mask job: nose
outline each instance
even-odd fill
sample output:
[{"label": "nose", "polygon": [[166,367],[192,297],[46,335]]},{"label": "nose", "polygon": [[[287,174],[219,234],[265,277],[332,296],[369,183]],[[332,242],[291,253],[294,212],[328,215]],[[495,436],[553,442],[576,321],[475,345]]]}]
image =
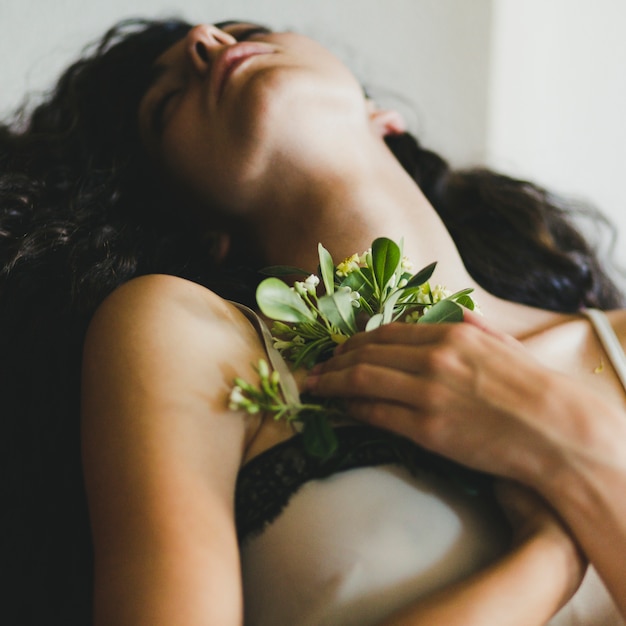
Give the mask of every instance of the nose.
[{"label": "nose", "polygon": [[210,65],[212,55],[223,47],[234,44],[237,40],[231,35],[212,25],[197,25],[190,30],[187,36],[187,50],[191,60],[196,70],[200,72],[206,71]]}]

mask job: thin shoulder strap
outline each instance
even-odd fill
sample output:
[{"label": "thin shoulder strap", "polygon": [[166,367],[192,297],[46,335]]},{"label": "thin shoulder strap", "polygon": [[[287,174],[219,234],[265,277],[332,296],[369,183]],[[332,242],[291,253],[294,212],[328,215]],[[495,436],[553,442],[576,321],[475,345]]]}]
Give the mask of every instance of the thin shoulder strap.
[{"label": "thin shoulder strap", "polygon": [[228,302],[234,306],[243,313],[255,328],[264,344],[266,353],[273,369],[278,372],[280,379],[279,383],[285,398],[289,403],[295,404],[299,402],[299,392],[294,378],[285,361],[274,346],[274,340],[267,326],[257,313],[248,307],[233,301]]},{"label": "thin shoulder strap", "polygon": [[622,347],[621,343],[604,312],[597,309],[586,309],[582,311],[591,322],[597,335],[599,338],[625,390],[626,390],[626,356]]}]

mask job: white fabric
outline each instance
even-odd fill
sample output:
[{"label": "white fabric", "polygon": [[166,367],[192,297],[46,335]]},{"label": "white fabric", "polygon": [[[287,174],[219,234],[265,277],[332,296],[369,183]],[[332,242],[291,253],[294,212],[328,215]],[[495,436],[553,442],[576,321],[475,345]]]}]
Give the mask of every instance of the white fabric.
[{"label": "white fabric", "polygon": [[432,478],[416,478],[403,468],[394,465],[353,469],[336,474],[326,479],[309,481],[294,495],[283,513],[258,536],[253,537],[242,545],[242,560],[247,626],[367,626],[379,623],[383,617],[414,599],[476,570],[491,560],[505,547],[508,534],[501,516],[487,500],[461,493],[443,480]]},{"label": "white fabric", "polygon": [[624,626],[626,622],[622,619],[616,606],[594,568],[589,568],[581,586],[574,596],[553,619],[549,622],[549,626]]},{"label": "white fabric", "polygon": [[[507,534],[501,518],[488,502],[459,494],[442,480],[416,478],[398,466],[383,466],[354,469],[305,484],[293,497],[281,515],[260,534],[252,537],[242,545],[242,562],[247,626],[374,626],[397,609],[440,587],[479,569],[505,549]],[[550,626],[624,626],[624,622],[594,570],[590,569],[575,597],[549,622]]]},{"label": "white fabric", "polygon": [[[391,466],[354,469],[307,483],[296,493],[280,516],[261,533],[248,539],[241,548],[247,626],[374,626],[397,609],[430,592],[481,568],[505,549],[507,532],[501,516],[483,499],[464,496],[444,481],[436,478],[416,478],[403,468]],[[568,604],[549,622],[549,626],[626,626],[595,570],[590,568],[579,590]],[[623,351],[611,340],[601,313],[588,315],[603,342],[610,342],[609,357],[617,369],[626,368]]]}]

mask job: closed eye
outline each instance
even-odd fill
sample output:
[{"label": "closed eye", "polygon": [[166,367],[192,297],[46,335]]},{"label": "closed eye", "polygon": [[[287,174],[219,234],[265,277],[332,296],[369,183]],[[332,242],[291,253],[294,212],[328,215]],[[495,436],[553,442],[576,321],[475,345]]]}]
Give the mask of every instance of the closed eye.
[{"label": "closed eye", "polygon": [[259,26],[255,26],[247,29],[240,33],[237,33],[235,37],[239,42],[247,40],[257,35],[266,35],[271,34],[271,30],[265,27]]},{"label": "closed eye", "polygon": [[272,33],[272,30],[264,26],[257,24],[250,24],[242,22],[223,22],[215,25],[218,27],[233,36],[238,42],[245,41],[259,35],[268,35]]}]

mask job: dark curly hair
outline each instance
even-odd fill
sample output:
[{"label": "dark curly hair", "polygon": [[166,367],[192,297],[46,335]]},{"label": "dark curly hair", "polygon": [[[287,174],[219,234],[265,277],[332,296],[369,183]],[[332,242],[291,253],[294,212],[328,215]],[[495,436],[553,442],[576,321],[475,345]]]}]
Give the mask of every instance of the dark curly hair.
[{"label": "dark curly hair", "polygon": [[[82,342],[87,324],[96,307],[114,288],[135,276],[158,272],[183,276],[209,286],[225,297],[251,303],[257,276],[253,261],[238,252],[229,256],[246,261],[239,267],[216,263],[206,240],[200,238],[182,201],[160,185],[144,156],[138,134],[136,112],[155,58],[189,31],[191,25],[179,20],[152,21],[128,20],[115,26],[64,73],[49,96],[33,110],[0,127],[0,389],[2,400],[0,471],[2,479],[2,564],[14,583],[3,588],[2,612],[10,624],[89,624],[91,620],[91,547],[80,460],[79,385]],[[621,294],[602,269],[595,252],[570,222],[567,207],[540,187],[485,170],[453,171],[441,157],[423,148],[409,133],[387,138],[389,147],[426,194],[447,225],[471,274],[490,292],[512,300],[561,311],[576,311],[582,306],[613,307],[622,304]]]},{"label": "dark curly hair", "polygon": [[[388,146],[420,187],[442,219],[453,239],[466,267],[475,280],[490,292],[505,299],[555,311],[575,312],[585,307],[613,309],[624,305],[624,296],[604,266],[611,263],[609,250],[600,258],[600,244],[608,238],[611,247],[615,239],[615,228],[595,207],[559,197],[538,185],[483,168],[453,170],[441,156],[422,147],[414,137],[406,133],[386,137]],[[597,241],[582,235],[580,223],[590,224],[597,233]]]}]

